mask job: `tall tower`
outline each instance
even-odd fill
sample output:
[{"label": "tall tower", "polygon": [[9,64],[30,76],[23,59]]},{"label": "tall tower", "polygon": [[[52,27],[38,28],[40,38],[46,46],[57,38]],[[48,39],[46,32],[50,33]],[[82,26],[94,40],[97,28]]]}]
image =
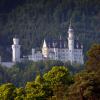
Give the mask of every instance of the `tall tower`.
[{"label": "tall tower", "polygon": [[68,30],[68,43],[69,55],[69,59],[71,63],[72,64],[74,60],[74,31],[72,27],[71,22]]},{"label": "tall tower", "polygon": [[20,48],[21,46],[19,44],[19,39],[17,38],[13,38],[12,53],[12,61],[15,62],[20,62]]},{"label": "tall tower", "polygon": [[54,51],[53,49],[54,53],[54,60],[57,60],[58,56],[57,58],[57,52],[56,43],[53,42],[53,47]]},{"label": "tall tower", "polygon": [[74,48],[74,31],[71,25],[71,22],[68,30],[68,47],[70,51],[71,49],[71,52]]},{"label": "tall tower", "polygon": [[48,48],[45,40],[44,39],[42,50],[43,57],[47,58],[48,56]]}]

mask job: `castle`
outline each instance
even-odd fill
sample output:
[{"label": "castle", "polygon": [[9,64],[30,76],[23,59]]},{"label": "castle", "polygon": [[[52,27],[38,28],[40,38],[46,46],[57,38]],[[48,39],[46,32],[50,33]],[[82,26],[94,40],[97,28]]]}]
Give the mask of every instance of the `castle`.
[{"label": "castle", "polygon": [[[68,44],[64,44],[66,43],[60,39],[60,40],[56,42],[56,41],[51,42],[53,43],[49,43],[45,40],[45,38],[43,43],[42,50],[40,51],[36,51],[35,48],[32,48],[32,54],[30,55],[28,55],[28,60],[34,61],[35,62],[48,59],[49,60],[56,60],[64,62],[68,62],[68,60],[71,64],[76,63],[80,64],[84,64],[83,55],[83,45],[82,45],[77,41],[75,39],[74,35],[74,31],[71,25],[70,24],[68,31]],[[15,62],[19,62],[21,61],[20,54],[20,45],[18,44],[19,40],[20,39],[15,38],[13,39],[12,52],[12,61]]]},{"label": "castle", "polygon": [[[60,40],[58,41],[52,41],[52,43],[50,42],[49,44],[44,38],[43,47],[42,45],[42,50],[40,51],[36,51],[36,49],[34,48],[32,48],[32,52],[31,55],[26,56],[29,57],[26,59],[32,61],[37,62],[43,60],[56,60],[64,62],[70,62],[72,64],[76,63],[79,64],[84,64],[83,46],[84,45],[80,44],[78,40],[75,40],[74,31],[71,25],[71,23],[68,30],[68,42],[63,41],[60,37]],[[23,60],[25,59],[20,57],[21,52],[20,54],[21,50],[20,49],[21,45],[19,43],[19,39],[17,38],[13,38],[12,53],[12,62],[2,62],[1,64],[5,66],[11,66],[15,64],[16,62],[20,62],[25,61]]]}]

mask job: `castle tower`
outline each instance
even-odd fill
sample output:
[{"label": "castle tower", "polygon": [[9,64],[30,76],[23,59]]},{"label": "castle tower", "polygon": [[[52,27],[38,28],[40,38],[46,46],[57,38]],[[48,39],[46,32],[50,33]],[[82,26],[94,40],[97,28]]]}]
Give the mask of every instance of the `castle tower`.
[{"label": "castle tower", "polygon": [[54,56],[54,60],[57,60],[57,54],[56,43],[53,42],[53,46]]},{"label": "castle tower", "polygon": [[42,53],[44,58],[48,58],[48,48],[45,40],[44,40],[42,49]]},{"label": "castle tower", "polygon": [[15,62],[20,62],[20,50],[19,39],[17,38],[13,38],[12,53],[12,61]]},{"label": "castle tower", "polygon": [[68,30],[68,47],[70,51],[71,49],[71,52],[74,48],[74,31],[71,25],[71,22]]},{"label": "castle tower", "polygon": [[68,30],[68,43],[69,55],[69,59],[71,63],[71,65],[74,60],[74,31],[71,25],[71,22]]}]

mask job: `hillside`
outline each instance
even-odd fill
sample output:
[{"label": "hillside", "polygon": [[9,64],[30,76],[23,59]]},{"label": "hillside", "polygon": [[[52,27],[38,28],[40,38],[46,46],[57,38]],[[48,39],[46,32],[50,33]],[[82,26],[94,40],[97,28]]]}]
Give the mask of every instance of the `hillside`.
[{"label": "hillside", "polygon": [[0,17],[0,55],[4,56],[3,57],[3,60],[11,59],[11,49],[12,39],[16,34],[20,39],[20,44],[22,44],[22,51],[24,55],[30,53],[32,47],[40,47],[42,46],[42,42],[44,38],[55,38],[59,39],[60,34],[64,39],[67,39],[67,31],[69,24],[70,19],[72,20],[72,24],[75,30],[75,38],[79,38],[79,40],[83,43],[84,47],[84,53],[86,53],[86,52],[91,45],[91,44],[96,43],[100,43],[100,27],[99,29],[100,23],[100,1],[96,0],[93,0],[91,3],[91,0],[76,0],[78,1],[72,0],[30,0],[25,0],[25,1],[22,5],[18,5],[15,9],[6,14],[1,14]]}]

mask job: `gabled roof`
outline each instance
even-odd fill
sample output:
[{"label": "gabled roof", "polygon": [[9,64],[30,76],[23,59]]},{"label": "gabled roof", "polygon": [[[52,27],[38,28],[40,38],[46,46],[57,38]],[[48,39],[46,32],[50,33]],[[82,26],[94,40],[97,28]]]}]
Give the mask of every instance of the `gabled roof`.
[{"label": "gabled roof", "polygon": [[82,47],[82,45],[79,40],[74,40],[74,48],[77,49],[82,49],[81,45]]},{"label": "gabled roof", "polygon": [[46,41],[48,48],[68,48],[68,45],[66,44],[68,44],[66,40],[62,39],[57,39],[59,40],[55,39],[47,39]]},{"label": "gabled roof", "polygon": [[[47,39],[45,40],[48,48],[62,48],[60,49],[68,48],[68,40],[66,39],[67,40],[63,39],[57,39],[59,40],[55,39]],[[80,40],[74,40],[74,48],[77,49],[81,49],[82,47],[80,46],[82,46],[80,42],[78,41]]]}]

